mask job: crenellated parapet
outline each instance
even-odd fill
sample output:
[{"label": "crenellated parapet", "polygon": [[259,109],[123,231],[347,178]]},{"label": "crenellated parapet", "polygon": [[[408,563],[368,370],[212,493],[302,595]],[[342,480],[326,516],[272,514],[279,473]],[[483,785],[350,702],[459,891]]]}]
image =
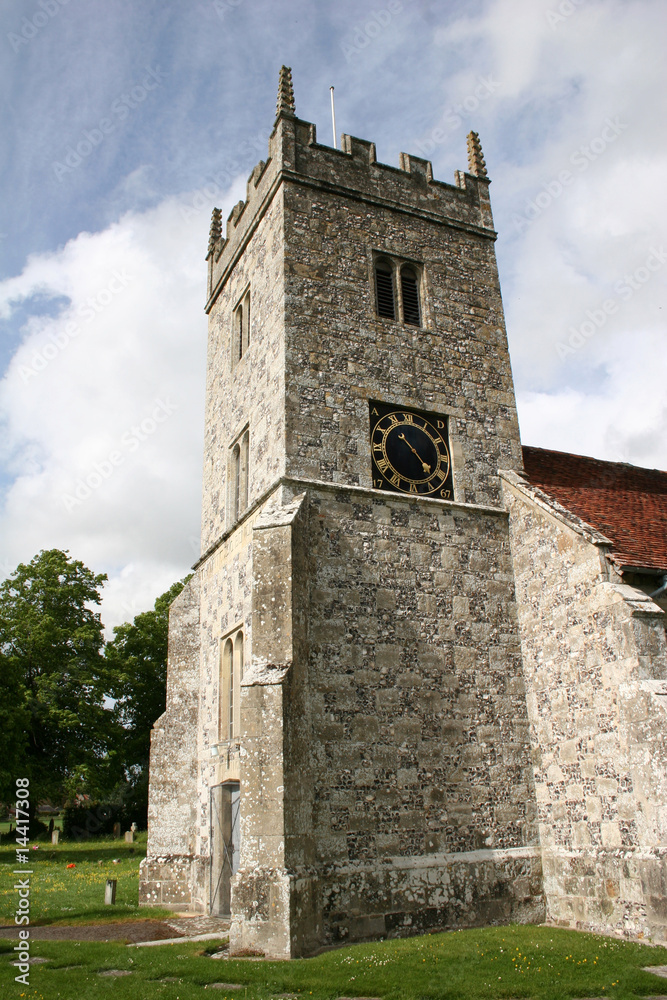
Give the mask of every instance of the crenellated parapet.
[{"label": "crenellated parapet", "polygon": [[401,152],[398,167],[377,162],[375,143],[343,134],[340,150],[318,143],[315,124],[296,118],[291,72],[286,66],[280,72],[276,122],[270,137],[268,158],[256,165],[248,179],[246,200],[237,202],[229,215],[224,236],[212,226],[209,253],[208,312],[273,198],[283,183],[299,184],[324,189],[343,198],[365,201],[454,227],[471,230],[479,235],[495,239],[488,189],[489,181],[478,135],[472,131],[468,137],[468,172],[456,171],[454,185],[434,179],[431,161]]}]

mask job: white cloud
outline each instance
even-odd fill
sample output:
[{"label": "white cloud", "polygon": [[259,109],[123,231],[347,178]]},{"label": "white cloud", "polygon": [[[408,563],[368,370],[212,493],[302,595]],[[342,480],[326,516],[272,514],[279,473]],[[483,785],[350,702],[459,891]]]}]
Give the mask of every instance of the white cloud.
[{"label": "white cloud", "polygon": [[[23,339],[0,385],[0,417],[6,429],[1,454],[14,477],[4,494],[0,531],[5,541],[1,558],[5,573],[43,548],[66,548],[97,572],[107,572],[111,580],[105,589],[103,619],[109,627],[151,606],[156,597],[187,571],[198,554],[206,321],[203,311],[205,292],[205,256],[210,210],[183,210],[193,199],[169,199],[145,213],[129,213],[101,233],[83,233],[56,252],[31,257],[21,275],[0,284],[0,309],[6,317],[20,304],[29,311],[37,296],[70,300],[54,317],[31,315],[23,330]],[[228,209],[243,193],[244,181],[238,180],[220,207]]]},{"label": "white cloud", "polygon": [[624,335],[613,335],[607,338],[599,351],[600,363],[596,381],[585,390],[566,387],[549,392],[519,392],[518,402],[523,443],[567,452],[589,455],[604,460],[626,462],[652,468],[667,469],[667,405],[664,388],[667,383],[667,354],[662,333],[643,333],[633,337],[630,351]]},{"label": "white cloud", "polygon": [[[664,349],[664,300],[667,266],[657,269],[628,296],[614,287],[641,268],[665,231],[662,185],[667,159],[661,0],[486,0],[476,5],[444,5],[422,0],[392,19],[388,28],[347,62],[340,44],[369,14],[346,2],[333,13],[299,5],[309,47],[292,52],[291,27],[270,4],[252,30],[255,49],[272,60],[281,44],[294,64],[299,114],[319,108],[321,140],[329,141],[328,84],[336,79],[339,122],[345,130],[409,152],[412,127],[428,146],[437,176],[451,179],[450,166],[464,167],[465,131],[478,128],[490,167],[501,276],[523,436],[527,443],[665,468],[667,355]],[[178,23],[182,73],[156,91],[150,114],[137,113],[76,177],[80,187],[52,181],[44,197],[34,165],[48,165],[83,127],[90,127],[136,75],[132,66],[159,62],[151,25],[131,33],[140,61],[126,57],[127,22],[110,13],[98,32],[111,61],[64,62],[66,77],[49,58],[69,26],[89,39],[98,22],[61,15],[21,56],[30,70],[12,98],[21,101],[16,143],[18,217],[46,215],[62,200],[62,220],[48,233],[68,232],[81,192],[111,215],[117,205],[135,208],[102,232],[82,233],[59,250],[28,259],[22,274],[0,284],[0,316],[14,316],[18,304],[29,314],[22,341],[0,386],[1,456],[9,473],[0,524],[5,540],[0,559],[5,572],[44,546],[65,546],[96,570],[110,572],[103,615],[109,624],[131,617],[183,573],[196,555],[200,497],[205,337],[203,306],[208,209],[185,221],[173,198],[141,213],[186,168],[190,187],[226,173],[218,161],[222,148],[245,158],[231,137],[268,130],[271,109],[258,80],[274,91],[276,77],[247,76],[230,47],[225,86],[200,95],[198,80],[219,72],[222,30],[211,6],[209,20],[186,12]],[[108,462],[112,451],[122,459],[84,502],[68,511],[62,497]],[[572,353],[558,350],[612,298],[619,307],[592,331],[589,325]],[[131,428],[151,419],[160,399],[170,413],[141,442]],[[247,27],[243,5],[230,15],[223,32]],[[469,98],[461,125],[452,125],[446,112]],[[608,119],[623,123],[616,136],[599,145]],[[54,299],[55,319],[40,315],[39,297]],[[244,195],[245,183],[239,179],[222,209]],[[571,182],[554,195],[561,171],[571,171]],[[315,25],[332,27],[324,44]],[[37,97],[40,90],[50,94],[46,109]],[[205,24],[206,48],[195,28]],[[571,9],[561,21],[547,15]]]},{"label": "white cloud", "polygon": [[[653,407],[637,406],[634,419],[643,425],[627,436],[617,427],[613,399],[605,397],[609,385],[615,382],[615,399],[630,399],[612,356],[626,356],[640,397],[642,378],[649,383],[656,368],[663,376],[653,392],[664,405],[664,303],[667,266],[656,267],[645,281],[647,258],[653,267],[664,251],[665,199],[658,196],[667,163],[667,135],[656,124],[664,118],[664,65],[660,54],[659,9],[655,2],[541,1],[530,6],[510,0],[492,0],[480,17],[465,18],[441,32],[440,43],[451,44],[451,36],[486,53],[487,65],[499,81],[496,124],[486,122],[500,160],[492,169],[492,196],[499,235],[498,251],[514,371],[522,404],[523,427],[542,428],[552,447],[579,451],[595,446],[599,455],[622,454],[624,459],[646,465],[665,453],[654,449],[653,421],[661,419]],[[605,301],[612,310],[573,355],[565,356],[559,345],[568,345],[574,331],[590,330],[591,315],[600,317]],[[598,406],[599,435],[585,434],[583,417]],[[577,444],[576,427],[568,422],[566,403],[582,415],[582,439]],[[547,12],[572,11],[550,25]],[[655,349],[637,352],[637,345],[651,342]]]}]

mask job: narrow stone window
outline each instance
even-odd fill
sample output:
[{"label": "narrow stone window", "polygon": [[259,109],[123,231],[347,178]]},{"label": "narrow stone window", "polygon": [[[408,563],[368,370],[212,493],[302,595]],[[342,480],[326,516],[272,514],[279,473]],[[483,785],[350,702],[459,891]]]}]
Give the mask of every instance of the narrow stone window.
[{"label": "narrow stone window", "polygon": [[403,321],[407,324],[421,326],[418,276],[413,268],[405,265],[401,270],[401,290],[403,314]]},{"label": "narrow stone window", "polygon": [[244,340],[243,305],[241,304],[237,310],[236,324],[237,330],[236,338],[237,342],[237,360],[240,360],[244,352]]},{"label": "narrow stone window", "polygon": [[238,502],[238,515],[248,508],[249,487],[249,431],[246,430],[241,440],[240,449],[239,481]]},{"label": "narrow stone window", "polygon": [[223,641],[220,669],[219,698],[219,710],[218,714],[219,722],[219,742],[239,740],[240,730],[240,686],[243,675],[244,657],[244,640],[243,633],[241,629]]},{"label": "narrow stone window", "polygon": [[250,306],[250,290],[248,290],[244,299],[243,320],[243,324],[244,328],[243,332],[244,346],[244,353],[248,349],[250,342],[250,319],[251,315]]},{"label": "narrow stone window", "polygon": [[229,637],[224,643],[221,661],[219,692],[219,741],[225,741],[231,738],[229,734],[230,702],[230,692],[233,696],[232,688],[234,651],[232,641]]},{"label": "narrow stone window", "polygon": [[233,654],[229,659],[229,673],[227,679],[227,712],[226,727],[227,733],[226,738],[233,741],[235,733],[234,728],[235,706],[235,657]]},{"label": "narrow stone window", "polygon": [[234,311],[232,329],[232,368],[243,358],[247,351],[250,343],[250,290],[248,289]]},{"label": "narrow stone window", "polygon": [[393,271],[390,261],[383,259],[376,261],[375,270],[376,302],[378,315],[386,318],[395,319],[395,303],[393,279]]},{"label": "narrow stone window", "polygon": [[228,526],[232,526],[248,507],[249,497],[249,430],[248,427],[230,447],[228,473]]},{"label": "narrow stone window", "polygon": [[231,514],[232,523],[238,519],[240,512],[241,468],[241,449],[238,443],[232,448],[230,486]]},{"label": "narrow stone window", "polygon": [[232,694],[233,704],[232,709],[230,709],[230,739],[238,738],[240,734],[240,685],[243,677],[244,657],[244,641],[243,632],[239,630],[234,640],[234,656],[233,679],[234,690]]}]

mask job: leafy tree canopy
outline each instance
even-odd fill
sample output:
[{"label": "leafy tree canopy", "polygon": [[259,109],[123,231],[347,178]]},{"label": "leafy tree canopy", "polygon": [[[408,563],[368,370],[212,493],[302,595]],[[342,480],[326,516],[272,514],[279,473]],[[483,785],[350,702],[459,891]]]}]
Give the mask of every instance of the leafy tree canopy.
[{"label": "leafy tree canopy", "polygon": [[18,763],[22,775],[31,778],[31,800],[36,806],[36,797],[61,797],[82,781],[92,791],[102,791],[112,781],[115,720],[112,712],[104,709],[106,665],[101,653],[104,641],[100,616],[93,606],[100,603],[100,589],[107,578],[105,574],[94,575],[81,561],[70,559],[66,550],[42,550],[29,564],[21,564],[0,586],[0,685],[2,696],[2,722],[7,722],[0,745],[0,788],[4,798],[12,798]]},{"label": "leafy tree canopy", "polygon": [[29,564],[21,564],[0,586],[0,799],[12,801],[17,776],[31,779],[31,805],[34,810],[41,799],[73,799],[76,792],[125,803],[140,823],[146,818],[148,788],[148,760],[152,725],[165,709],[169,606],[191,577],[175,584],[155,601],[154,609],[136,616],[133,622],[114,627],[114,638],[104,646],[103,626],[95,606],[100,604],[100,589],[108,577],[91,572],[82,562],[69,558],[68,552],[55,549],[40,552]]},{"label": "leafy tree canopy", "polygon": [[107,692],[115,701],[114,713],[123,730],[123,760],[128,777],[136,780],[141,772],[146,776],[150,745],[150,734],[153,724],[164,711],[166,703],[166,690],[169,606],[189,580],[189,575],[156,599],[154,609],[135,616],[133,622],[114,627],[114,637],[105,647],[108,680]]}]

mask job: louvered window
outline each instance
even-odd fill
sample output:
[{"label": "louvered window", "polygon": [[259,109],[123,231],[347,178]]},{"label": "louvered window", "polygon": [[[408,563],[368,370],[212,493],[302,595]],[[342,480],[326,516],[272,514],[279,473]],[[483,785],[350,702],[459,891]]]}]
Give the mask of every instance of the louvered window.
[{"label": "louvered window", "polygon": [[376,289],[377,311],[379,316],[392,319],[395,319],[395,312],[393,279],[391,265],[385,261],[378,261],[375,269]]},{"label": "louvered window", "polygon": [[403,319],[406,324],[420,326],[421,322],[420,318],[419,297],[418,280],[415,271],[409,267],[403,267],[401,271],[401,288],[403,311]]}]

